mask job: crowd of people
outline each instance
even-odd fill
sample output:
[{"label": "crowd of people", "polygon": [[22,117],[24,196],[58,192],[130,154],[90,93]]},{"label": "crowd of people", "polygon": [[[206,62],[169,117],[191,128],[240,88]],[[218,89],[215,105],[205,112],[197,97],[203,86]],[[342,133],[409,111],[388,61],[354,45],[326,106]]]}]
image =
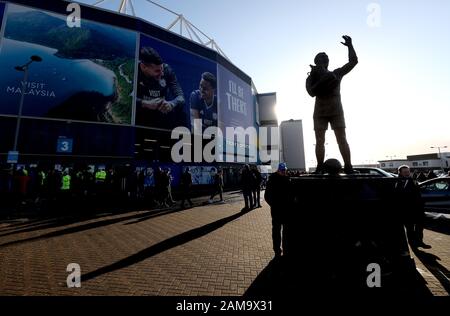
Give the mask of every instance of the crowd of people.
[{"label": "crowd of people", "polygon": [[[28,206],[38,209],[74,208],[86,205],[94,208],[100,206],[106,208],[111,205],[115,206],[120,202],[128,203],[135,202],[145,207],[167,208],[177,205],[172,192],[174,178],[169,168],[134,168],[129,165],[113,167],[100,166],[96,168],[92,166],[84,166],[49,168],[38,166],[0,169],[0,194],[3,198],[4,205],[12,209]],[[240,180],[246,199],[246,209],[261,207],[260,198],[260,190],[264,185],[265,179],[254,165],[251,169],[247,164],[239,173]],[[175,195],[179,198],[181,207],[185,208],[185,202],[192,206],[191,198],[198,194],[190,168],[186,167],[180,177]],[[202,195],[210,194],[207,204],[215,202],[216,196],[220,196],[218,202],[224,202],[224,171],[220,168],[216,168],[210,182],[202,187]]]},{"label": "crowd of people", "polygon": [[241,178],[242,191],[244,197],[245,205],[243,210],[249,210],[255,208],[261,208],[260,200],[260,196],[261,186],[263,182],[263,178],[262,175],[255,165],[251,167],[249,165],[245,165],[242,171]]},{"label": "crowd of people", "polygon": [[[143,206],[148,207],[166,208],[178,205],[172,194],[173,177],[169,168],[139,169],[126,166],[112,168],[100,167],[96,169],[85,167],[47,169],[38,166],[27,169],[23,167],[16,170],[10,169],[2,169],[0,175],[0,192],[3,197],[3,201],[10,202],[10,206],[17,207],[27,204],[31,204],[37,208],[57,208],[63,205],[75,208],[84,203],[92,207],[99,206],[109,207],[117,205],[117,201],[131,202],[143,202]],[[272,212],[274,232],[274,240],[278,244],[281,237],[277,237],[283,224],[282,208],[277,201],[287,193],[283,180],[304,175],[305,172],[288,170],[285,164],[280,164],[278,170],[267,180],[266,175],[261,174],[256,166],[244,165],[240,173],[240,182],[244,200],[244,211],[262,207],[260,192],[267,187],[265,194],[265,199],[272,208]],[[410,200],[420,199],[416,183],[437,177],[432,170],[426,173],[420,172],[411,173],[409,168],[402,167],[398,170],[400,179],[407,178],[411,180],[405,188],[411,191],[409,194]],[[181,176],[179,186],[177,191],[181,208],[185,208],[185,201],[192,207],[193,187],[193,179],[189,168],[185,168]],[[219,195],[219,202],[224,202],[224,182],[223,171],[219,167],[213,177],[210,186],[210,195],[207,203],[215,203],[215,197]],[[407,226],[409,240],[416,245],[423,245],[420,223]],[[279,254],[280,246],[274,246],[275,254]],[[422,218],[418,214],[416,218]]]},{"label": "crowd of people", "polygon": [[0,192],[12,207],[28,204],[31,204],[36,207],[56,207],[76,205],[85,202],[92,206],[101,205],[106,206],[115,204],[119,200],[128,201],[145,201],[148,206],[168,207],[174,205],[175,201],[172,196],[172,176],[169,169],[157,168],[155,172],[144,169],[133,169],[129,166],[123,166],[112,168],[100,167],[96,169],[85,167],[50,169],[39,167],[33,167],[29,168],[21,167],[15,170],[10,168],[1,170],[0,179]]}]

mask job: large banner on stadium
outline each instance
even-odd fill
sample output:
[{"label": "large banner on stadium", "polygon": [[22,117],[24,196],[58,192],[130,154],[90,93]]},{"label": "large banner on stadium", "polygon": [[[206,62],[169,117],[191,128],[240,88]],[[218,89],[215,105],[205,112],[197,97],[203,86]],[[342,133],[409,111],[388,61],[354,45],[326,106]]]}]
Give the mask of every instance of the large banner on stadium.
[{"label": "large banner on stadium", "polygon": [[256,139],[247,138],[241,141],[236,137],[233,138],[226,134],[226,127],[241,128],[245,130],[250,127],[255,127],[255,109],[253,93],[250,85],[219,64],[218,66],[219,98],[219,126],[223,132],[225,138],[223,152],[229,155],[237,154],[239,157],[239,148],[245,148],[245,159],[247,162],[249,158],[256,159],[255,153],[251,152],[251,145],[256,144]]},{"label": "large banner on stadium", "polygon": [[[49,118],[56,120],[43,120],[42,133],[29,129],[27,120],[21,122],[20,138],[31,136],[26,142],[30,152],[49,152],[56,147],[54,140],[72,133],[65,121],[81,121],[76,130],[80,133],[85,129],[88,133],[79,139],[74,139],[74,154],[78,154],[81,146],[91,144],[98,133],[90,129],[91,125],[100,128],[103,124],[83,124],[87,122],[119,124],[124,130],[130,125],[143,128],[130,129],[130,138],[136,132],[152,128],[170,131],[181,126],[194,130],[194,120],[201,125],[196,131],[204,131],[209,127],[219,127],[226,138],[227,127],[248,129],[255,126],[255,107],[250,83],[239,78],[239,71],[231,72],[228,68],[217,63],[214,53],[192,43],[184,43],[171,36],[151,32],[150,25],[131,24],[123,28],[114,25],[126,25],[115,20],[124,18],[114,15],[110,25],[99,10],[93,9],[88,15],[91,20],[81,18],[81,27],[68,27],[67,22],[67,12],[61,11],[56,12],[48,6],[39,9],[11,3],[5,4],[0,2],[0,21],[2,26],[0,42],[0,116],[18,116],[22,95],[24,95],[22,114],[26,119]],[[242,140],[232,136],[224,141],[218,138],[218,148],[214,148],[217,159],[223,153],[228,154],[225,161],[232,162],[228,157],[244,157],[246,161],[252,158],[249,149],[252,140]],[[145,148],[145,159],[158,160],[170,141],[158,139],[157,148]],[[102,151],[112,156],[115,138],[110,135],[101,140],[107,150]],[[42,60],[25,67],[32,56],[39,56]],[[134,139],[130,142],[138,147],[146,139]],[[170,133],[162,132],[161,137],[170,138]],[[130,148],[126,146],[121,152],[128,153]],[[39,134],[42,142],[35,141]],[[244,147],[245,153],[239,152]],[[138,148],[133,152],[139,154]]]},{"label": "large banner on stadium", "polygon": [[1,3],[0,4],[0,27],[1,27],[3,19],[4,10],[5,8],[5,4]]},{"label": "large banner on stadium", "polygon": [[[69,28],[66,16],[26,7],[10,4],[4,17],[6,24],[0,50],[0,68],[2,72],[0,83],[1,114],[17,114],[23,88],[25,96],[22,114],[26,116],[46,117],[87,121],[130,124],[132,116],[136,40],[136,33],[131,31],[83,19],[80,27]],[[29,68],[27,82],[23,85],[24,72],[14,68],[26,64],[33,54],[42,58],[42,62],[32,63]]]},{"label": "large banner on stadium", "polygon": [[136,112],[136,125],[141,126],[171,129],[180,126],[190,127],[192,119],[201,119],[204,128],[217,125],[216,63],[176,47],[141,34],[139,53]]}]

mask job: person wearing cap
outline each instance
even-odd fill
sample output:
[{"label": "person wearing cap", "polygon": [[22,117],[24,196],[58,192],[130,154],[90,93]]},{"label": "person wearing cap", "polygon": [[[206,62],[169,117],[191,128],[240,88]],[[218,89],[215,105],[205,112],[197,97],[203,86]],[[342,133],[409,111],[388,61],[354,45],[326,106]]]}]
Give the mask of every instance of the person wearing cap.
[{"label": "person wearing cap", "polygon": [[280,163],[276,172],[270,175],[265,192],[264,198],[271,208],[273,249],[275,254],[275,258],[279,258],[282,254],[282,248],[286,248],[287,241],[286,238],[286,234],[282,233],[283,227],[286,222],[286,215],[290,206],[290,198],[293,196],[290,194],[291,188],[290,178],[287,175],[287,168],[285,163]]},{"label": "person wearing cap", "polygon": [[[164,63],[161,57],[157,51],[151,47],[143,47],[140,51],[140,59],[138,71],[137,99],[136,104],[136,125],[168,127],[167,125],[178,126],[180,117],[171,115],[177,109],[182,108],[185,104],[185,99],[183,91],[174,72],[168,64]],[[170,96],[174,97],[170,100],[166,99]],[[182,111],[178,111],[183,115]]]}]

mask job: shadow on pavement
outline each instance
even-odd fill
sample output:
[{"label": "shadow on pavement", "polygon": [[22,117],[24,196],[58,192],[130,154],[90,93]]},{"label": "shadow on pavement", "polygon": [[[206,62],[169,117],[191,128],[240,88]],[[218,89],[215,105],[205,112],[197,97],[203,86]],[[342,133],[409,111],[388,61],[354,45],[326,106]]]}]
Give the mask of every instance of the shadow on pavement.
[{"label": "shadow on pavement", "polygon": [[[67,207],[61,206],[60,208],[51,210],[52,211],[47,210],[31,214],[33,218],[18,218],[6,220],[0,220],[0,223],[4,223],[13,222],[6,227],[0,229],[0,236],[5,236],[10,234],[1,232],[12,231],[18,232],[26,227],[26,229],[39,226],[52,225],[60,226],[98,218],[106,216],[116,215],[139,211],[139,209],[124,207],[112,207],[107,209],[97,208],[83,207],[79,209],[74,209],[74,207]],[[32,231],[36,229],[31,229],[29,230],[22,230],[25,232]],[[47,228],[55,227],[56,226],[51,226]]]},{"label": "shadow on pavement", "polygon": [[50,218],[46,219],[36,220],[29,221],[25,223],[11,225],[1,230],[0,231],[0,237],[12,235],[20,233],[30,232],[34,231],[47,229],[52,228],[60,227],[91,220],[100,219],[103,217],[117,215],[112,213],[108,213],[104,214],[80,215],[69,215]]},{"label": "shadow on pavement", "polygon": [[413,249],[413,251],[416,256],[436,278],[441,284],[450,296],[450,271],[437,261],[442,260],[438,256],[418,249]]},{"label": "shadow on pavement", "polygon": [[425,224],[425,228],[433,231],[436,232],[448,235],[450,235],[450,219],[444,218],[430,218],[426,217]]},{"label": "shadow on pavement", "polygon": [[[179,209],[161,209],[161,210],[142,212],[144,213],[135,214],[118,218],[107,219],[80,225],[48,233],[35,237],[17,240],[1,244],[0,247],[4,247],[39,240],[57,237],[68,234],[76,233],[88,230],[106,226],[129,220],[144,218],[147,219],[182,211]],[[81,218],[77,218],[55,219],[55,220],[40,226],[29,228],[18,231],[9,232],[4,234],[0,234],[0,237],[20,233],[41,230],[74,224],[83,221],[92,220],[97,219],[94,217],[85,217]],[[112,214],[106,215],[111,216]]]},{"label": "shadow on pavement", "polygon": [[161,210],[156,212],[154,211],[145,214],[148,214],[137,219],[123,224],[126,225],[131,225],[139,223],[147,220],[153,218],[160,216],[165,215],[182,212],[193,208],[194,207],[190,207],[188,208],[176,208]]},{"label": "shadow on pavement", "polygon": [[[273,259],[258,276],[245,293],[244,297],[259,298],[289,298],[297,297],[298,299],[317,298],[355,298],[359,297],[368,298],[431,298],[432,294],[426,286],[426,282],[416,269],[413,261],[406,261],[396,267],[388,274],[381,274],[381,288],[369,288],[366,283],[369,273],[356,266],[354,271],[347,271],[343,274],[336,273],[332,269],[314,268],[315,262],[311,258],[297,259],[292,260],[282,257],[278,259]],[[298,300],[292,303],[297,304]]]},{"label": "shadow on pavement", "polygon": [[216,230],[246,214],[248,212],[240,212],[205,225],[188,231],[165,240],[157,244],[151,246],[135,254],[109,265],[88,273],[82,276],[82,280],[85,281],[95,278],[104,274],[119,270],[140,262],[158,254],[196,239],[204,236]]}]

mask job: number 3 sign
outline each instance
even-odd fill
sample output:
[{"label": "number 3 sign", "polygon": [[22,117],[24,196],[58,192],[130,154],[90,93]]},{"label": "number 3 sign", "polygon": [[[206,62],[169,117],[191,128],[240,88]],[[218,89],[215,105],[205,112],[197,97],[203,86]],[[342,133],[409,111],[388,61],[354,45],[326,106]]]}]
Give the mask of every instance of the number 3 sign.
[{"label": "number 3 sign", "polygon": [[59,137],[57,143],[57,153],[72,153],[73,141],[73,139],[71,139],[63,137]]}]

